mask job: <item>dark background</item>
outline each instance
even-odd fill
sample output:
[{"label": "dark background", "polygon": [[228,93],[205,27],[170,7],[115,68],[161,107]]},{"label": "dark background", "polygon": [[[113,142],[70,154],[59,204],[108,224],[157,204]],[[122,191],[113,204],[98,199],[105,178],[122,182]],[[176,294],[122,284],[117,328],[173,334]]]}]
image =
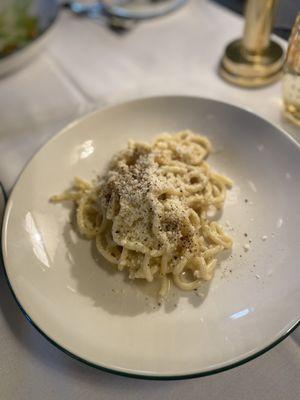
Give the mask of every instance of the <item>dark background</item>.
[{"label": "dark background", "polygon": [[[288,38],[292,26],[293,26],[297,13],[300,12],[300,0],[278,0],[278,6],[275,23],[274,32],[280,36],[286,39]],[[247,0],[212,0],[240,14],[243,14],[245,4]]]}]

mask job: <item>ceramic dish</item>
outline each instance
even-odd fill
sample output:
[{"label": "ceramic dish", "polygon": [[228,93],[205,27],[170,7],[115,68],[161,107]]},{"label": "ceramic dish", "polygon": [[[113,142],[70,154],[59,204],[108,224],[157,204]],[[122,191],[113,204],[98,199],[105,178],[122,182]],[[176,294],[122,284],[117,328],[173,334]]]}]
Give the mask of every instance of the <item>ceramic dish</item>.
[{"label": "ceramic dish", "polygon": [[[233,106],[211,100],[191,97],[159,97],[134,101],[98,111],[70,125],[57,135],[33,157],[18,180],[8,201],[3,227],[3,254],[8,281],[22,310],[39,330],[56,345],[73,356],[94,366],[122,374],[151,378],[172,379],[206,375],[236,366],[262,353],[276,344],[295,328],[299,320],[300,288],[299,250],[300,246],[300,148],[287,134],[254,114]],[[113,154],[124,146],[129,138],[137,140],[149,140],[162,131],[176,131],[186,128],[208,135],[216,149],[209,162],[219,171],[232,178],[235,184],[226,201],[221,221],[235,240],[231,257],[223,259],[212,281],[202,287],[200,295],[173,290],[167,303],[159,308],[156,304],[153,287],[128,281],[125,277],[97,255],[91,243],[77,236],[70,223],[72,213],[70,205],[48,203],[50,196],[61,192],[70,185],[74,175],[89,179],[102,172]]]},{"label": "ceramic dish", "polygon": [[105,9],[110,15],[122,18],[137,20],[149,19],[157,17],[162,16],[171,12],[182,6],[186,3],[186,0],[165,0],[162,2],[151,2],[143,0],[125,2],[121,0],[103,0],[102,4],[104,5]]}]

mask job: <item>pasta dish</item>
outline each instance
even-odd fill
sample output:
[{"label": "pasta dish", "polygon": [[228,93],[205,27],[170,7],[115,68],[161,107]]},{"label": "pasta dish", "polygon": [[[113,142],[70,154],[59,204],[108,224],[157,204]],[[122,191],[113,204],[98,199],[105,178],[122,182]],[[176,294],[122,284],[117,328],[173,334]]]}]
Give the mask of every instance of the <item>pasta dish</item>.
[{"label": "pasta dish", "polygon": [[211,151],[211,142],[205,137],[187,130],[172,134],[160,134],[152,144],[130,141],[126,149],[118,153],[112,160],[105,175],[92,184],[76,177],[73,187],[60,195],[53,196],[51,200],[55,202],[70,200],[75,202],[78,231],[89,239],[94,239],[98,250],[104,258],[113,264],[121,271],[126,271],[130,279],[143,279],[149,282],[158,279],[162,280],[159,295],[162,299],[167,297],[171,281],[181,289],[190,291],[198,288],[202,282],[212,279],[217,262],[217,254],[232,247],[232,240],[216,221],[216,211],[223,207],[227,190],[233,184],[230,179],[213,171],[205,160]]}]

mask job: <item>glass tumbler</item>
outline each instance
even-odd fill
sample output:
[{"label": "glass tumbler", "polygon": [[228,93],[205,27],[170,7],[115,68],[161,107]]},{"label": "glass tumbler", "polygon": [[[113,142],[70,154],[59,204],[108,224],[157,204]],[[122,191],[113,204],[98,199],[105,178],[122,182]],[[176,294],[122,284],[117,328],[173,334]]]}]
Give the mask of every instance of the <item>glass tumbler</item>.
[{"label": "glass tumbler", "polygon": [[297,16],[289,41],[285,65],[284,64],[283,79],[283,94],[284,110],[284,114],[287,119],[291,121],[295,124],[300,126],[300,12]]}]

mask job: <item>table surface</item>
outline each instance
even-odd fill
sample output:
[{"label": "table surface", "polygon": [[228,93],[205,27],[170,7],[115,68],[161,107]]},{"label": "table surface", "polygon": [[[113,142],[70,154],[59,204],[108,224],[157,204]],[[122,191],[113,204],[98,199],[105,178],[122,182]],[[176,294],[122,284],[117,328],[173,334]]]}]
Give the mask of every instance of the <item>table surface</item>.
[{"label": "table surface", "polygon": [[[300,140],[300,130],[282,119],[281,88],[280,83],[259,90],[247,90],[231,86],[221,80],[216,73],[217,63],[226,43],[241,34],[243,21],[240,17],[207,0],[190,0],[187,6],[167,17],[139,24],[131,31],[121,35],[108,30],[103,21],[88,20],[74,17],[67,11],[62,12],[55,27],[47,39],[46,47],[29,65],[15,73],[0,80],[0,180],[8,194],[20,172],[33,153],[60,129],[71,121],[97,108],[132,98],[161,94],[176,94],[195,95],[217,99],[241,106],[258,114],[289,132],[296,139]],[[140,380],[121,377],[99,371],[72,359],[53,346],[33,328],[20,312],[1,273],[0,284],[0,399],[20,400],[29,399],[128,399],[225,399],[295,400],[300,398],[300,329],[296,331],[280,344],[264,355],[240,367],[213,376],[184,381],[165,382]]]}]

